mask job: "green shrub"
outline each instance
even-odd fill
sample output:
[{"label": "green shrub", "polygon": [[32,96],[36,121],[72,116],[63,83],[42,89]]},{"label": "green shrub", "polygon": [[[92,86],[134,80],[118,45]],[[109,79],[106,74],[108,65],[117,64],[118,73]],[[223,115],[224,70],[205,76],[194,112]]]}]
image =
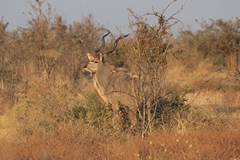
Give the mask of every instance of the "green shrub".
[{"label": "green shrub", "polygon": [[113,113],[110,105],[105,105],[100,101],[98,95],[97,97],[96,93],[87,93],[89,94],[85,95],[87,100],[86,102],[76,106],[72,109],[72,113],[74,118],[78,120],[82,120],[85,124],[90,125],[97,128],[102,129],[106,129],[110,127],[111,129],[112,125],[111,120],[112,119],[112,115]]},{"label": "green shrub", "polygon": [[180,91],[175,91],[170,93],[165,97],[160,100],[157,107],[156,113],[156,117],[155,126],[157,125],[157,126],[165,124],[166,125],[171,123],[174,119],[173,117],[177,114],[178,116],[179,114],[181,119],[183,117],[188,113],[191,106],[188,104],[186,104],[187,99],[186,98],[186,91],[184,90],[178,90]]}]

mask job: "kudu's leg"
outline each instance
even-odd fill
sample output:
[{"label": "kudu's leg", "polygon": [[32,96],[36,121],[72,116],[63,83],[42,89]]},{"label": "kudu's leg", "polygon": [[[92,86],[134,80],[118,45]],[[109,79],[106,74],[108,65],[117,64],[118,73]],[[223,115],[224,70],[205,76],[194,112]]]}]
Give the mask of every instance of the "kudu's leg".
[{"label": "kudu's leg", "polygon": [[126,121],[122,121],[126,124],[124,124],[125,126],[128,125],[128,127],[131,122],[131,129],[134,129],[138,122],[137,111],[136,107],[134,106],[132,106],[128,107],[130,106],[126,106],[122,105],[124,106],[122,107],[125,112],[122,116],[125,116],[122,118],[128,119],[128,121],[124,120]]},{"label": "kudu's leg", "polygon": [[112,119],[113,127],[118,130],[121,129],[121,121],[122,123],[121,118],[119,112],[119,106],[117,105],[112,106],[113,108],[112,107],[113,111],[113,118]]},{"label": "kudu's leg", "polygon": [[[113,114],[113,116],[112,123],[113,121],[113,126],[114,128],[120,130],[118,129],[123,129],[127,126],[130,126],[131,129],[135,129],[136,126],[138,122],[137,112],[137,108],[132,106],[131,105],[131,110],[130,107],[124,105],[119,102],[117,103],[119,104],[111,106],[113,107],[114,116]],[[130,125],[131,122],[131,127]]]},{"label": "kudu's leg", "polygon": [[130,109],[128,106],[128,113],[131,123],[131,127],[133,130],[136,126],[138,122],[137,114],[137,110],[134,108],[135,109]]}]

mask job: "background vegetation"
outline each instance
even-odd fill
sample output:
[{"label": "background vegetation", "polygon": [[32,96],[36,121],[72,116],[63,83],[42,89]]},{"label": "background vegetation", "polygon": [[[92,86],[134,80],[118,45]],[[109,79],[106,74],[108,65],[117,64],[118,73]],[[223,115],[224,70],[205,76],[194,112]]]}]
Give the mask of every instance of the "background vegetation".
[{"label": "background vegetation", "polygon": [[[117,50],[106,58],[108,62],[117,67],[122,67],[137,75],[142,77],[142,83],[150,85],[151,90],[145,90],[138,96],[141,102],[148,100],[154,103],[142,105],[140,116],[143,117],[139,127],[135,131],[128,129],[128,119],[122,119],[123,127],[119,130],[114,129],[111,122],[112,113],[111,106],[106,106],[100,102],[95,92],[90,77],[82,72],[83,65],[87,62],[86,53],[92,50],[101,43],[101,37],[107,30],[104,26],[95,21],[93,15],[86,16],[79,22],[67,25],[60,15],[56,15],[49,4],[39,0],[35,5],[29,4],[32,8],[27,28],[19,27],[12,31],[6,29],[8,24],[3,18],[0,22],[0,140],[0,159],[7,159],[161,159],[235,159],[240,158],[240,137],[239,133],[240,107],[240,68],[239,64],[240,44],[240,28],[239,19],[224,21],[223,19],[200,22],[202,27],[199,31],[183,30],[179,31],[179,36],[174,38],[171,33],[171,27],[174,23],[174,17],[164,17],[164,13],[152,12],[145,15],[138,15],[130,11],[132,32],[130,38],[123,40]],[[156,20],[155,24],[149,25],[146,16]],[[48,9],[44,12],[41,5],[48,5]],[[111,43],[115,35],[112,35],[107,43]]]}]

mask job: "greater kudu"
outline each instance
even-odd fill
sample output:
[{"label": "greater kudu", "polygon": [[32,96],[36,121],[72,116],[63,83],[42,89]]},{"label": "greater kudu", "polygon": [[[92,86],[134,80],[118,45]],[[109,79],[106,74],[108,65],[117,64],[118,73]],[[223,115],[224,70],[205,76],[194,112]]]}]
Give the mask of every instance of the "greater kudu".
[{"label": "greater kudu", "polygon": [[119,40],[124,38],[129,35],[124,35],[119,37],[115,40],[114,45],[111,49],[106,51],[102,51],[105,45],[105,41],[104,39],[109,33],[109,32],[102,37],[102,44],[100,48],[96,49],[94,53],[87,53],[88,58],[90,62],[84,66],[85,71],[90,72],[93,77],[94,86],[100,98],[107,104],[111,104],[114,112],[114,117],[113,119],[116,123],[116,118],[119,119],[119,106],[125,106],[125,111],[127,112],[131,122],[131,126],[134,126],[137,122],[137,118],[138,102],[136,98],[136,88],[138,80],[138,76],[133,76],[123,69],[115,68],[105,61],[103,55],[113,52],[116,48]]}]

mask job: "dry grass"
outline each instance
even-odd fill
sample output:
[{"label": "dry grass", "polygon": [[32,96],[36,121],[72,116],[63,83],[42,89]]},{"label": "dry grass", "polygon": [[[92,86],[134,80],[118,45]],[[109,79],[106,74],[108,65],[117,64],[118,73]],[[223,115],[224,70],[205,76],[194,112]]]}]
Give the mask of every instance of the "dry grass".
[{"label": "dry grass", "polygon": [[125,139],[119,139],[113,136],[105,136],[95,130],[88,127],[68,124],[62,128],[57,130],[50,134],[38,136],[34,136],[26,140],[8,141],[1,140],[0,147],[1,145],[0,156],[1,159],[238,159],[240,154],[240,136],[238,131],[229,129],[207,128],[201,131],[191,132],[184,134],[162,131],[156,131],[147,137],[143,138],[139,135],[132,136],[132,135],[125,136]]}]

